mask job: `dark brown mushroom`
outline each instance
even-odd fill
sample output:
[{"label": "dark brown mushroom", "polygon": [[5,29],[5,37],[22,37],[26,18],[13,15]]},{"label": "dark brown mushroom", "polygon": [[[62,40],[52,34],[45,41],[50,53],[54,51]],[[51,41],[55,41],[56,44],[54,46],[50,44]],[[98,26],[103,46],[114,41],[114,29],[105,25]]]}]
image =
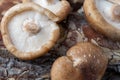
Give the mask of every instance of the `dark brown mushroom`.
[{"label": "dark brown mushroom", "polygon": [[85,43],[79,43],[74,46],[67,51],[67,56],[65,57],[61,57],[56,60],[53,65],[51,71],[51,79],[54,80],[101,80],[102,76],[103,76],[107,66],[108,60],[106,56],[102,50],[97,46],[93,44],[88,42],[83,42]]}]

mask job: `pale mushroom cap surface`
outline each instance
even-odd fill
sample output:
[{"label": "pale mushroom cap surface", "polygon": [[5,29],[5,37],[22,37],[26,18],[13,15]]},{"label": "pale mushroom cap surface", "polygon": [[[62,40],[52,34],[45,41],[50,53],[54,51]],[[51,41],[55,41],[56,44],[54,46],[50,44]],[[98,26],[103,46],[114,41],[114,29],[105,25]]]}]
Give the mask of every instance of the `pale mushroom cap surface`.
[{"label": "pale mushroom cap surface", "polygon": [[[48,17],[48,15],[55,20],[55,15],[43,8],[33,3],[27,3],[23,4],[20,4],[13,7],[9,10],[6,13],[2,20],[1,25],[1,30],[3,38],[4,43],[8,50],[16,56],[16,57],[27,60],[28,59],[33,59],[38,57],[48,52],[54,45],[59,37],[60,32],[59,30],[59,26],[53,21]],[[32,4],[32,8],[31,6]]]},{"label": "pale mushroom cap surface", "polygon": [[51,71],[51,79],[54,80],[101,80],[102,76],[103,76],[105,71],[107,67],[108,59],[102,50],[102,49],[95,45],[91,43],[87,42],[82,42],[84,43],[79,43],[72,47],[67,51],[67,53],[66,57],[61,57],[56,60],[53,65]]},{"label": "pale mushroom cap surface", "polygon": [[[22,12],[22,13],[15,16],[9,21],[8,26],[8,30],[11,40],[12,38],[12,42],[16,47],[17,49],[23,52],[33,52],[38,50],[42,48],[42,46],[46,44],[47,42],[48,44],[50,40],[53,41],[54,33],[54,31],[58,29],[58,27],[55,23],[48,19],[48,17],[43,14],[39,14],[38,12],[28,11],[24,11],[26,12]],[[40,31],[36,34],[31,34],[28,32],[24,30],[23,31],[24,26],[29,22],[26,21],[35,22],[36,24],[40,29]]]},{"label": "pale mushroom cap surface", "polygon": [[[100,13],[108,23],[120,30],[120,20],[119,15],[120,17],[119,8],[118,11],[119,16],[116,17],[119,19],[114,18],[113,14],[114,16],[113,11],[114,7],[118,5],[116,4],[106,0],[95,0],[96,6],[97,8]],[[120,6],[119,5],[119,7],[120,7]]]},{"label": "pale mushroom cap surface", "polygon": [[32,2],[37,4],[49,10],[54,13],[54,14],[60,18],[60,20],[58,21],[60,21],[66,18],[66,17],[70,11],[71,9],[69,2],[65,0],[60,0],[62,1],[58,0],[23,0],[23,2]]},{"label": "pale mushroom cap surface", "polygon": [[114,40],[118,40],[119,42],[120,38],[120,4],[115,3],[115,0],[113,0],[113,2],[110,0],[85,0],[84,6],[84,10],[85,12],[86,18],[90,24],[91,26],[92,27],[97,31]]}]

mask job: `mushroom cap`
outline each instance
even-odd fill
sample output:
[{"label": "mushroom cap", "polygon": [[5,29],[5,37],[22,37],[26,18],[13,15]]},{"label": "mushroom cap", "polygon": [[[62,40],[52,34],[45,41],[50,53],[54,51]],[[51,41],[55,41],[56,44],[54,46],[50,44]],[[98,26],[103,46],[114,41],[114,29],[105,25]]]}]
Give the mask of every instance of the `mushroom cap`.
[{"label": "mushroom cap", "polygon": [[116,4],[108,0],[85,0],[84,5],[84,10],[86,17],[86,18],[91,26],[93,28],[97,31],[106,36],[114,40],[118,40],[119,42],[120,38],[120,22],[119,24],[120,20],[120,14],[119,10],[120,6],[119,4]]},{"label": "mushroom cap", "polygon": [[59,27],[54,21],[58,20],[58,17],[57,17],[52,13],[46,9],[43,8],[38,5],[37,5],[33,3],[22,3],[24,4],[20,4],[16,5],[8,10],[4,16],[1,23],[1,32],[3,39],[3,41],[7,49],[14,55],[19,58],[24,60],[28,60],[33,59],[39,57],[44,54],[48,52],[55,44],[59,37],[60,31]]},{"label": "mushroom cap", "polygon": [[66,18],[66,17],[70,11],[71,9],[71,7],[68,1],[66,0],[60,0],[62,1],[58,0],[23,0],[23,4],[25,2],[33,2],[49,10],[54,13],[54,14],[60,18],[58,21],[59,22]]},{"label": "mushroom cap", "polygon": [[85,43],[79,43],[74,46],[67,51],[67,56],[65,57],[58,58],[54,63],[51,70],[51,79],[54,80],[101,80],[102,76],[103,76],[107,66],[108,60],[106,56],[102,50],[102,49],[97,46],[93,44],[88,42],[83,42]]},{"label": "mushroom cap", "polygon": [[82,80],[80,79],[79,70],[75,69],[73,65],[73,63],[68,57],[64,56],[59,58],[54,62],[54,63],[51,70],[51,80]]},{"label": "mushroom cap", "polygon": [[[101,80],[101,79],[104,74],[105,70],[107,66],[108,60],[102,49],[97,46],[93,44],[88,42],[83,42],[85,43],[79,43],[74,46],[67,51],[67,55],[73,62],[73,66],[79,69],[82,69],[81,75],[82,74],[84,75],[81,77],[86,78],[86,80]],[[87,79],[86,77],[87,75]]]}]

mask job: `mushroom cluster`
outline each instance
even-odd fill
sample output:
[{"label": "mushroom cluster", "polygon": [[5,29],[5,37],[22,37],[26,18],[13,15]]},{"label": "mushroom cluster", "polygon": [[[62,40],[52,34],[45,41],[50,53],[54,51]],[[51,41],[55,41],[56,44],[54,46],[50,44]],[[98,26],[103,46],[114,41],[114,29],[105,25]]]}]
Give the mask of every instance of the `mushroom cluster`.
[{"label": "mushroom cluster", "polygon": [[[24,2],[22,3],[14,6],[7,11],[2,19],[1,24],[1,30],[3,41],[6,47],[12,54],[21,59],[25,60],[29,60],[34,59],[43,55],[47,53],[55,44],[58,40],[60,35],[60,27],[57,23],[61,21],[66,18],[69,13],[71,9],[69,2],[66,0],[21,0]],[[106,69],[108,63],[108,59],[105,54],[103,50],[99,47],[89,42],[80,42],[76,41],[79,42],[74,46],[68,50],[66,56],[61,57],[56,60],[53,65],[51,71],[51,79],[54,80],[101,80],[102,76],[103,76]],[[116,40],[120,40],[120,29],[119,25],[120,19],[120,13],[119,8],[120,10],[120,4],[119,0],[85,0],[84,8],[85,14],[88,21],[96,31],[98,31],[103,34],[112,39]],[[84,1],[84,0],[73,0],[74,3],[83,3]]]},{"label": "mushroom cluster", "polygon": [[[55,44],[59,38],[60,33],[60,29],[58,24],[56,22],[63,20],[66,17],[70,10],[70,6],[68,2],[66,0],[62,1],[59,1],[41,0],[40,3],[44,3],[46,6],[41,6],[37,4],[32,2],[28,2],[19,4],[14,6],[7,11],[2,19],[1,24],[1,32],[3,39],[3,41],[6,47],[12,54],[21,59],[26,60],[30,60],[39,57],[44,54],[48,52]],[[67,10],[64,11],[63,8],[64,6]],[[49,4],[50,2],[50,5],[47,6],[48,3]],[[57,9],[53,9],[56,7],[57,7]],[[48,6],[49,6],[51,7],[49,8]],[[24,0],[22,1],[24,2]],[[60,14],[62,15],[59,15]]]},{"label": "mushroom cluster", "polygon": [[106,56],[102,50],[102,49],[97,46],[93,44],[88,42],[83,42],[85,43],[79,43],[74,46],[67,51],[67,56],[64,56],[57,59],[54,63],[51,70],[51,79],[54,80],[101,80],[102,76],[103,76],[107,66],[108,60]]},{"label": "mushroom cluster", "polygon": [[97,31],[101,33],[109,38],[113,39],[114,40],[118,40],[119,42],[120,38],[120,1],[118,0],[85,0],[84,5],[84,11],[87,19],[91,26],[92,27]]}]

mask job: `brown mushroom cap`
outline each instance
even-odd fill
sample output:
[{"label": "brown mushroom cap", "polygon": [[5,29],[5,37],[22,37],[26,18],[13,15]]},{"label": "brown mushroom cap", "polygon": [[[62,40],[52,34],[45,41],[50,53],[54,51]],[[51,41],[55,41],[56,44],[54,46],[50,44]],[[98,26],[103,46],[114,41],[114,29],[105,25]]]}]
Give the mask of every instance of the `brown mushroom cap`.
[{"label": "brown mushroom cap", "polygon": [[83,42],[85,43],[79,43],[71,48],[67,51],[67,56],[65,57],[58,58],[54,63],[51,70],[51,79],[54,80],[101,80],[101,79],[104,74],[105,70],[107,66],[108,60],[103,51],[97,46],[93,44],[88,42]]},{"label": "brown mushroom cap", "polygon": [[1,31],[3,39],[3,41],[6,47],[12,54],[21,59],[28,60],[36,58],[48,52],[54,45],[57,40],[58,40],[60,32],[59,27],[54,21],[58,20],[58,17],[57,17],[52,13],[46,9],[43,8],[33,3],[25,3],[23,4],[19,4],[9,9],[4,16],[1,23]]},{"label": "brown mushroom cap", "polygon": [[107,0],[85,0],[84,5],[84,9],[86,17],[86,18],[90,24],[92,28],[93,28],[97,31],[114,40],[118,40],[119,42],[120,38],[120,22],[119,24],[120,20],[120,13],[119,9],[120,5],[118,4],[112,3],[111,1]]},{"label": "brown mushroom cap", "polygon": [[63,56],[63,57],[58,58],[54,63],[51,70],[51,80],[82,80],[80,79],[79,70],[75,68],[74,69],[73,63],[68,57]]},{"label": "brown mushroom cap", "polygon": [[54,14],[60,18],[58,21],[59,22],[64,19],[65,19],[69,12],[70,12],[71,8],[69,2],[66,0],[60,0],[62,1],[58,0],[23,0],[23,4],[25,2],[33,2],[49,10],[54,13]]}]

